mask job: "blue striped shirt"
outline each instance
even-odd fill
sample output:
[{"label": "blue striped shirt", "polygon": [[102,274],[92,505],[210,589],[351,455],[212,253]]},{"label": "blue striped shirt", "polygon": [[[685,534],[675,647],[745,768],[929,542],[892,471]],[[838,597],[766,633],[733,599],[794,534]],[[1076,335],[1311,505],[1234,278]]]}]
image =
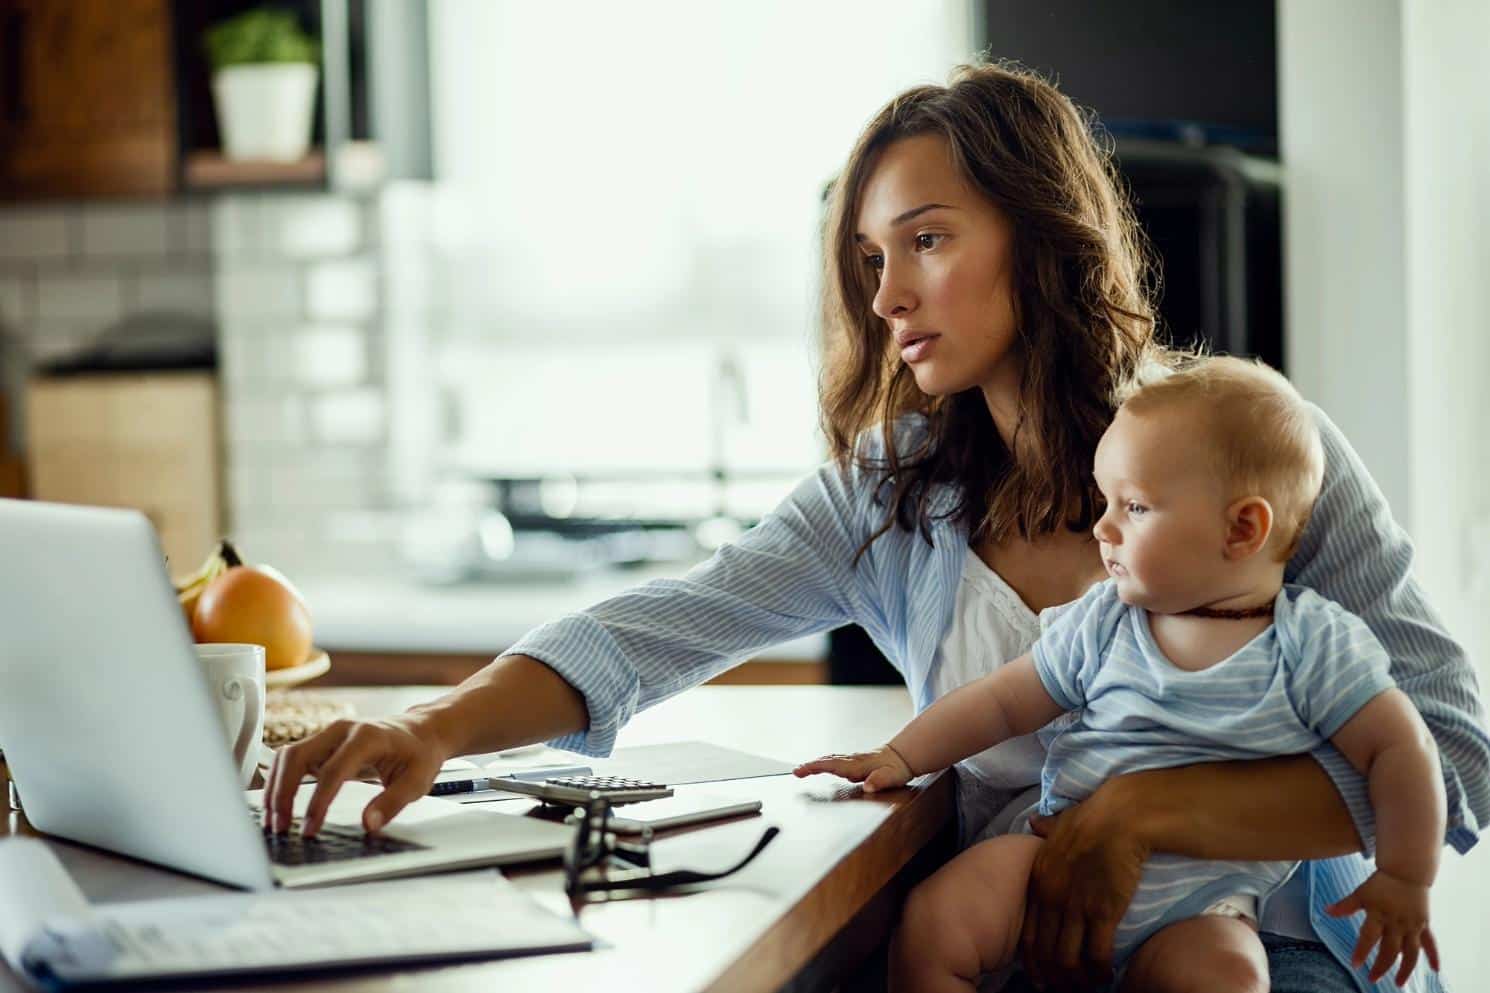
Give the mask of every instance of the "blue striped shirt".
[{"label": "blue striped shirt", "polygon": [[[1172,665],[1155,642],[1147,611],[1121,602],[1113,580],[1097,584],[1049,623],[1031,650],[1035,668],[1047,691],[1072,719],[1050,739],[1042,773],[1040,813],[1053,814],[1088,797],[1108,778],[1139,770],[1310,752],[1335,734],[1367,701],[1393,686],[1387,654],[1362,621],[1307,588],[1285,585],[1275,600],[1273,623],[1228,657],[1203,670],[1189,671]],[[1121,962],[1160,927],[1194,916],[1222,897],[1248,895],[1266,899],[1287,881],[1298,862],[1205,861],[1160,854],[1150,860],[1115,937],[1115,953]]]},{"label": "blue striped shirt", "polygon": [[[860,625],[903,676],[918,709],[927,706],[941,642],[952,623],[957,590],[969,544],[968,529],[952,519],[932,522],[929,543],[918,534],[891,528],[854,564],[854,553],[883,520],[885,510],[875,499],[880,473],[856,466],[843,470],[829,463],[807,478],[755,527],[677,580],[655,581],[537,628],[507,651],[543,660],[579,691],[588,707],[588,729],[554,740],[555,746],[597,755],[609,754],[619,729],[638,709],[653,705],[781,642],[852,623]],[[1411,577],[1412,544],[1392,518],[1384,498],[1339,430],[1316,408],[1327,463],[1322,491],[1285,579],[1314,589],[1363,619],[1389,652],[1393,679],[1419,708],[1439,747],[1447,800],[1448,842],[1465,852],[1490,814],[1490,746],[1474,671]],[[1350,892],[1370,873],[1369,861],[1353,855],[1308,863],[1311,919],[1319,936],[1343,962],[1348,960],[1357,923],[1324,915],[1323,907]],[[1374,850],[1374,822],[1363,777],[1330,745],[1312,751],[1345,799],[1367,852]],[[925,423],[910,417],[897,426],[903,451],[914,450]],[[958,494],[945,490],[933,495],[932,512],[946,513]],[[871,431],[862,449],[869,459],[883,458],[883,446]],[[1417,990],[1437,989],[1419,969],[1410,982]],[[1038,780],[1038,765],[1028,771],[1031,785]]]}]

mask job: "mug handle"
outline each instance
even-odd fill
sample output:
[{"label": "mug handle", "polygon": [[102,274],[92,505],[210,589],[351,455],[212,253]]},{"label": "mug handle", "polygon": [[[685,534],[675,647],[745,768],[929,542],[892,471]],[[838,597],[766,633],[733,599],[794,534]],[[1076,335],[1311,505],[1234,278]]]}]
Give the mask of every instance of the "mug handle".
[{"label": "mug handle", "polygon": [[234,760],[238,762],[240,779],[246,785],[252,777],[252,770],[257,766],[258,750],[253,748],[255,733],[260,725],[264,702],[258,681],[235,676],[225,682],[223,686],[224,695],[230,700],[243,699],[243,716],[239,734],[233,749]]}]

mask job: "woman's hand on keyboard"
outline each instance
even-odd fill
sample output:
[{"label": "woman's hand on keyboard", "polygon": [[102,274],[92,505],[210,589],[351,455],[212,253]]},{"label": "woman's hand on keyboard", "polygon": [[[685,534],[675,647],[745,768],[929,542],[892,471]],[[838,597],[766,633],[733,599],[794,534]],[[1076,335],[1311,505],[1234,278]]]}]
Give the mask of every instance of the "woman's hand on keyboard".
[{"label": "woman's hand on keyboard", "polygon": [[385,788],[363,809],[363,826],[369,833],[379,830],[409,803],[427,794],[446,756],[429,735],[423,735],[416,716],[407,714],[379,720],[339,720],[310,738],[279,749],[269,774],[264,795],[266,826],[278,834],[290,830],[294,799],[304,775],[314,775],[318,781],[303,818],[302,835],[314,837],[341,785],[370,768]]}]

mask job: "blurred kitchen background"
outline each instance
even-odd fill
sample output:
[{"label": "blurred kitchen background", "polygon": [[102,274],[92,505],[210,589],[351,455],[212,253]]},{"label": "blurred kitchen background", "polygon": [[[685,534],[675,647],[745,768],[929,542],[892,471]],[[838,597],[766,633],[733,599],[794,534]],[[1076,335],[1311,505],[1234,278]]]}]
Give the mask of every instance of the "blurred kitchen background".
[{"label": "blurred kitchen background", "polygon": [[[223,534],[303,586],[337,682],[457,682],[534,625],[653,576],[675,576],[756,520],[825,455],[816,424],[819,238],[824,193],[861,126],[891,94],[985,52],[1041,68],[1101,118],[1164,266],[1163,315],[1171,335],[1277,363],[1344,428],[1418,546],[1417,575],[1485,674],[1490,647],[1490,327],[1490,6],[1479,0],[1056,0],[548,3],[447,0],[302,0],[282,5],[294,23],[241,22],[208,53],[207,30],[257,6],[237,0],[0,0],[0,494],[141,507],[154,519],[175,573],[189,572]],[[777,648],[724,678],[777,683],[883,679],[864,640],[850,630]],[[300,100],[226,66],[254,59],[255,31],[281,61],[302,52]],[[255,114],[274,131],[252,147]],[[1449,960],[1481,954],[1463,941]]]},{"label": "blurred kitchen background", "polygon": [[[463,0],[301,0],[276,7],[309,39],[270,39],[309,60],[304,118],[260,95],[290,152],[230,148],[228,67],[285,25],[240,21],[209,50],[208,30],[258,6],[241,0],[0,0],[0,397],[0,492],[143,507],[155,520],[175,572],[188,572],[222,533],[305,584],[325,648],[389,657],[384,677],[403,678],[410,653],[459,657],[437,673],[454,679],[544,619],[654,575],[675,575],[760,517],[825,454],[815,417],[819,235],[824,191],[862,124],[890,94],[985,52],[1043,69],[1100,116],[1163,264],[1163,315],[1170,334],[1279,364],[1346,429],[1420,549],[1419,573],[1456,632],[1483,658],[1490,645],[1490,456],[1484,390],[1490,185],[1484,4],[1444,0],[1345,2],[924,2],[533,4]],[[783,648],[770,679],[876,680],[873,654],[849,631]]]}]

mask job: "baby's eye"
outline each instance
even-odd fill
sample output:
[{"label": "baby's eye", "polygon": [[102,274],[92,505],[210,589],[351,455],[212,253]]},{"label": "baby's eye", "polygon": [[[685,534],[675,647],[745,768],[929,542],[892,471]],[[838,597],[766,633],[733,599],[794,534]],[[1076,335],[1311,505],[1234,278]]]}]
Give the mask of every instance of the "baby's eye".
[{"label": "baby's eye", "polygon": [[916,235],[915,241],[917,248],[930,251],[945,236],[938,233],[921,233]]},{"label": "baby's eye", "polygon": [[1148,511],[1147,507],[1134,501],[1129,501],[1126,506],[1126,510],[1130,516],[1139,517],[1143,516]]}]

